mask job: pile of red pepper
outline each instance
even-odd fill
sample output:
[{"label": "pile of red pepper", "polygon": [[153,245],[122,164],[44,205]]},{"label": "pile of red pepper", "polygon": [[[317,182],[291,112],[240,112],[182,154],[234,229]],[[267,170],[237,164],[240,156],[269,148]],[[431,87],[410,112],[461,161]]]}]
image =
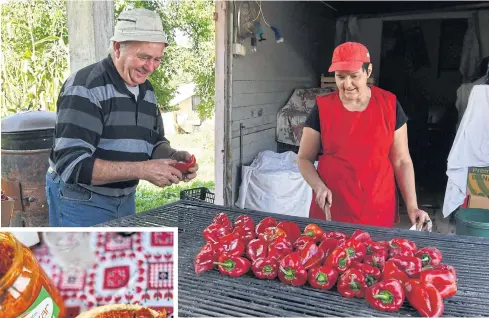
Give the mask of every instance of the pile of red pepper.
[{"label": "pile of red pepper", "polygon": [[314,288],[328,290],[336,286],[337,291],[344,297],[364,298],[371,307],[381,311],[397,311],[403,304],[405,300],[423,316],[438,317],[442,315],[444,308],[444,299],[454,296],[458,288],[455,269],[447,264],[442,264],[442,253],[434,247],[417,248],[415,242],[402,238],[394,238],[389,241],[373,241],[369,233],[356,229],[351,236],[339,231],[325,232],[317,224],[308,224],[302,232],[297,223],[290,221],[278,221],[271,217],[264,218],[255,226],[254,221],[247,215],[239,215],[234,222],[224,213],[219,213],[203,232],[206,243],[196,256],[194,262],[195,272],[199,274],[217,267],[220,273],[237,278],[250,272],[260,279],[278,279],[283,283],[301,287],[307,283]]}]

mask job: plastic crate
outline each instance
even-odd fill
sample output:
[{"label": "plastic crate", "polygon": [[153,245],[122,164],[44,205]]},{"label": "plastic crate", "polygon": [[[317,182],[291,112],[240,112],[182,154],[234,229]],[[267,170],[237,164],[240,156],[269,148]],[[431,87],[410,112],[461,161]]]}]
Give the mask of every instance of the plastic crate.
[{"label": "plastic crate", "polygon": [[215,194],[211,192],[208,188],[204,187],[198,187],[200,188],[195,188],[183,190],[180,193],[180,199],[185,200],[202,201],[210,203],[214,203],[215,198]]}]

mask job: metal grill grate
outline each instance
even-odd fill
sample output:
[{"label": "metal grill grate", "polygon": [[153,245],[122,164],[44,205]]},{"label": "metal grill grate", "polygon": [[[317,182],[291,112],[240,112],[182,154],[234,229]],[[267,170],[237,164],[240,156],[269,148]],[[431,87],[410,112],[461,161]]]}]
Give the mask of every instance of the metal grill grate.
[{"label": "metal grill grate", "polygon": [[[180,316],[332,316],[418,316],[417,312],[408,305],[403,306],[400,311],[393,313],[385,313],[369,308],[364,299],[345,299],[334,288],[329,291],[319,291],[308,286],[294,287],[283,284],[278,279],[273,281],[255,279],[251,274],[237,278],[226,277],[215,270],[198,275],[194,274],[193,259],[204,244],[202,230],[209,225],[215,215],[220,212],[225,212],[234,220],[240,214],[246,213],[251,216],[256,223],[265,217],[272,216],[279,220],[293,220],[302,228],[312,221],[310,219],[228,208],[198,202],[180,201],[170,205],[123,219],[125,226],[171,226],[178,215],[179,237],[179,284],[178,299]],[[489,316],[489,239],[463,236],[451,236],[434,233],[360,226],[313,220],[326,231],[339,230],[350,234],[357,228],[367,230],[375,240],[388,240],[399,235],[412,240],[420,247],[435,246],[443,253],[443,262],[456,267],[459,283],[459,290],[453,298],[445,300],[444,316]],[[110,226],[121,226],[116,222],[111,222]]]}]

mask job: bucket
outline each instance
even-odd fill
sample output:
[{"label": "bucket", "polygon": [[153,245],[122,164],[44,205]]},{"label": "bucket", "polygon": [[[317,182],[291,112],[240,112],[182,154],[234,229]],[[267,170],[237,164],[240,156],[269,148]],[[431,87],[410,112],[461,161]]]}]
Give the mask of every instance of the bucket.
[{"label": "bucket", "polygon": [[489,237],[489,209],[471,208],[460,208],[460,210],[456,213],[455,217],[456,221],[456,235],[464,235],[482,237]]}]

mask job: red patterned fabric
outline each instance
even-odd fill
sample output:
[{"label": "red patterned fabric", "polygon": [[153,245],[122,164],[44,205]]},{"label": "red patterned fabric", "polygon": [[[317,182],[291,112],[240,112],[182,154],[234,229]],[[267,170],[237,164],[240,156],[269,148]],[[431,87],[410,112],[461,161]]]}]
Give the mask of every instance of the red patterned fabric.
[{"label": "red patterned fabric", "polygon": [[119,303],[138,304],[152,308],[156,310],[166,309],[169,317],[173,317],[174,267],[173,251],[174,247],[173,232],[144,232],[142,233],[135,233],[127,237],[123,237],[115,233],[91,233],[91,243],[95,250],[97,261],[89,270],[81,272],[64,272],[55,264],[46,245],[35,247],[33,251],[47,273],[63,296],[69,317],[75,317],[80,313],[101,305]]}]

